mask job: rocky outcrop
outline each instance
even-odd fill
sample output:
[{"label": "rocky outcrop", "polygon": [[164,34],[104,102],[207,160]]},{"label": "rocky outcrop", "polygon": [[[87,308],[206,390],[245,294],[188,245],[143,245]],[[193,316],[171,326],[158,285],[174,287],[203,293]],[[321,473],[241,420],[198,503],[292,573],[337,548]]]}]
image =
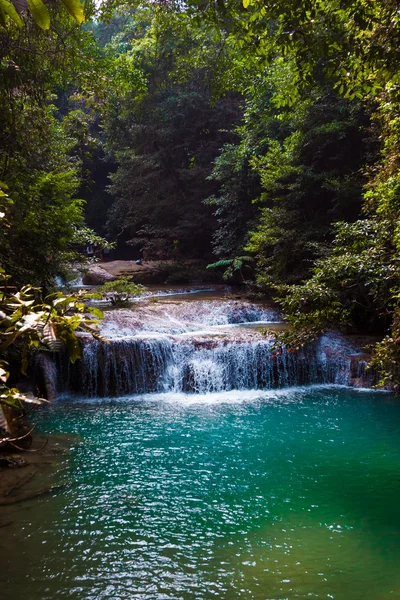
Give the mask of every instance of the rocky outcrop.
[{"label": "rocky outcrop", "polygon": [[366,354],[364,355],[360,354],[360,355],[351,357],[350,372],[350,380],[349,382],[352,387],[359,388],[371,388],[377,385],[378,381],[378,375],[373,369],[369,367],[369,361],[371,360],[371,356]]},{"label": "rocky outcrop", "polygon": [[89,268],[88,272],[83,275],[83,285],[102,285],[107,282],[111,281],[115,281],[118,277],[112,275],[100,266],[98,265],[94,265]]},{"label": "rocky outcrop", "polygon": [[35,364],[35,386],[41,396],[51,401],[55,399],[57,395],[57,382],[58,378],[57,373],[57,368],[53,354],[49,352],[42,351],[37,353]]}]

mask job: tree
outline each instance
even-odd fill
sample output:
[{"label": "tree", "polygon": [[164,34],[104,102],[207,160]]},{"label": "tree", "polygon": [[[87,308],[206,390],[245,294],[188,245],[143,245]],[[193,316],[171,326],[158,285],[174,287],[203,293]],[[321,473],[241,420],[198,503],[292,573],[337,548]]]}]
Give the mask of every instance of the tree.
[{"label": "tree", "polygon": [[[292,85],[281,93],[280,105],[292,106],[306,90],[325,79],[332,82],[339,95],[351,101],[357,98],[378,103],[374,118],[378,125],[375,138],[382,145],[379,165],[365,169],[368,178],[363,205],[363,217],[353,224],[338,223],[332,251],[327,248],[327,256],[318,260],[309,279],[297,286],[286,288],[282,304],[296,329],[282,338],[287,342],[297,343],[300,335],[308,339],[330,326],[369,328],[371,322],[383,333],[388,323],[392,320],[392,330],[377,347],[375,363],[387,378],[400,383],[399,340],[398,221],[399,217],[398,188],[399,175],[398,148],[400,138],[398,120],[400,72],[400,35],[398,3],[394,0],[379,0],[375,2],[348,0],[344,2],[311,0],[307,2],[283,0],[267,4],[260,0],[245,0],[241,3],[232,1],[210,5],[194,0],[189,3],[194,19],[202,15],[219,24],[240,47],[245,58],[259,74],[266,65],[281,57],[293,65]],[[288,215],[264,211],[264,223],[253,238],[257,251],[267,240],[274,245],[281,232],[280,224]],[[290,177],[295,175],[292,152],[297,144],[287,145],[281,151],[276,145],[277,156],[285,156],[287,168],[292,167]],[[261,161],[254,165],[261,170],[264,183],[270,178],[275,179],[274,166]],[[275,279],[282,280],[279,274],[266,274],[273,285]]]},{"label": "tree", "polygon": [[399,83],[398,69],[400,54],[400,34],[398,4],[396,0],[379,0],[372,2],[365,0],[328,0],[323,2],[319,0],[280,0],[268,4],[261,0],[229,0],[215,4],[206,4],[201,0],[189,0],[188,5],[194,19],[207,19],[218,24],[223,31],[228,31],[230,41],[239,45],[243,57],[252,62],[254,69],[262,68],[265,63],[271,63],[278,55],[293,61],[295,85],[291,88],[293,102],[301,90],[313,84],[323,76],[334,81],[339,93],[350,99],[357,97],[374,96],[390,82]]},{"label": "tree", "polygon": [[398,109],[400,102],[399,91],[395,88],[382,96],[377,116],[381,123],[384,142],[379,163],[373,171],[364,195],[364,217],[353,224],[338,223],[332,254],[316,264],[311,278],[303,284],[286,289],[282,304],[293,327],[292,333],[283,337],[285,341],[295,338],[309,339],[333,326],[340,326],[346,330],[354,328],[388,334],[376,347],[372,364],[381,372],[381,383],[390,383],[398,386],[400,381],[399,342],[399,290],[400,286],[399,259],[400,177],[398,153],[399,131]]},{"label": "tree", "polygon": [[98,289],[98,293],[105,299],[110,301],[113,306],[123,306],[129,303],[130,298],[140,296],[144,293],[145,289],[142,285],[133,283],[129,278],[122,277],[112,281],[106,282]]},{"label": "tree", "polygon": [[[127,62],[134,56],[135,71],[126,71],[126,84],[113,89],[108,106],[105,126],[108,145],[119,166],[112,178],[111,191],[116,198],[110,214],[109,229],[115,235],[123,236],[128,243],[145,252],[148,258],[168,258],[180,256],[202,257],[209,252],[212,224],[211,210],[202,203],[215,189],[215,184],[207,179],[212,167],[212,163],[222,145],[233,137],[228,130],[241,113],[235,96],[229,95],[212,104],[209,67],[198,64],[196,59],[201,41],[204,52],[202,63],[216,51],[216,40],[206,38],[204,31],[192,31],[184,15],[165,15],[156,10],[151,12],[151,23],[141,38],[132,40],[131,49],[117,57],[116,68],[120,69],[122,57]],[[142,18],[149,21],[149,11]],[[138,77],[137,68],[141,71],[143,77]]]},{"label": "tree", "polygon": [[15,284],[21,286],[28,282],[48,288],[56,277],[75,256],[72,250],[79,229],[83,227],[84,203],[76,197],[81,177],[81,159],[74,151],[76,141],[62,124],[62,114],[54,102],[59,102],[53,93],[58,89],[72,89],[78,86],[84,87],[93,79],[94,69],[89,60],[96,54],[91,34],[82,32],[66,13],[55,6],[52,10],[52,30],[43,31],[28,18],[23,28],[19,29],[8,23],[0,27],[0,46],[2,58],[0,66],[0,125],[3,133],[0,143],[0,181],[8,188],[9,200],[6,210],[9,227],[3,232],[0,250],[0,263],[12,277]]},{"label": "tree", "polygon": [[277,117],[284,125],[278,134],[268,139],[268,150],[264,155],[252,157],[251,164],[260,177],[262,192],[257,202],[261,207],[260,218],[245,249],[256,254],[258,266],[257,271],[258,284],[264,286],[290,282],[297,282],[307,277],[314,260],[327,252],[334,235],[332,223],[339,220],[354,221],[359,215],[362,202],[363,168],[367,155],[372,161],[373,155],[368,131],[369,123],[367,111],[356,102],[351,103],[338,97],[326,84],[309,91],[303,100]]}]

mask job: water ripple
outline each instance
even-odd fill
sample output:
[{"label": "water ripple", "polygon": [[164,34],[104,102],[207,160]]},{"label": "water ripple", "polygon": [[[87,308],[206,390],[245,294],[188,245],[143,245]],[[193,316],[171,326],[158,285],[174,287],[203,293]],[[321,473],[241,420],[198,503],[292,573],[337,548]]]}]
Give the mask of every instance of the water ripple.
[{"label": "water ripple", "polygon": [[18,509],[17,526],[8,528],[0,544],[3,569],[1,576],[2,600],[98,599],[199,600],[330,598],[337,600],[377,600],[400,597],[400,513],[398,509],[400,450],[400,405],[389,395],[351,392],[347,389],[327,387],[268,391],[225,392],[197,398],[187,395],[158,395],[90,402],[78,399],[56,403],[40,417],[43,430],[79,432],[84,442],[75,445],[67,466],[69,482],[64,492]]}]

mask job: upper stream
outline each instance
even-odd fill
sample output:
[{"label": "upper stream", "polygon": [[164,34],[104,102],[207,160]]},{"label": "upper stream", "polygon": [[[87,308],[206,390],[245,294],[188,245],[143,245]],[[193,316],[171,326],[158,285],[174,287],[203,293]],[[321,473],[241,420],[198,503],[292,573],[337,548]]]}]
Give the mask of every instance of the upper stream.
[{"label": "upper stream", "polygon": [[63,485],[52,493],[8,507],[0,507],[0,596],[2,600],[216,600],[293,600],[297,599],[382,600],[400,598],[400,404],[394,394],[349,388],[348,383],[361,383],[357,348],[336,335],[327,336],[306,351],[272,357],[270,340],[258,332],[258,327],[276,327],[277,316],[265,308],[233,300],[201,299],[187,303],[179,301],[146,302],[132,310],[108,311],[103,328],[111,343],[86,341],[84,359],[78,369],[62,367],[57,376],[64,393],[49,406],[41,408],[35,415],[42,433],[71,435],[72,448],[53,480]]}]

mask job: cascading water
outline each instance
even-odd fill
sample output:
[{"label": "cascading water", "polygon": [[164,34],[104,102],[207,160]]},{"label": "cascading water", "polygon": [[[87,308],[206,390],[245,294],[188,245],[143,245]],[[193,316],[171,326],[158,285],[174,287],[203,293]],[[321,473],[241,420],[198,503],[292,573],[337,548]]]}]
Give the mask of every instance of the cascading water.
[{"label": "cascading water", "polygon": [[233,390],[268,389],[315,383],[349,385],[365,381],[364,364],[353,356],[357,351],[339,335],[326,336],[297,352],[273,352],[273,339],[264,335],[257,328],[266,327],[277,320],[275,313],[246,302],[173,302],[154,305],[147,304],[135,310],[110,311],[106,315],[102,333],[109,338],[109,343],[88,338],[83,339],[83,359],[77,370],[72,369],[64,379],[70,380],[67,387],[87,396],[118,396],[147,393],[194,393],[203,394]]},{"label": "cascading water", "polygon": [[206,393],[232,390],[265,389],[315,383],[349,385],[355,376],[351,357],[341,354],[329,355],[329,342],[326,338],[298,352],[289,352],[285,350],[278,354],[272,352],[272,341],[268,339],[240,341],[183,339],[161,336],[157,338],[116,340],[110,343],[91,341],[85,342],[81,373],[81,386],[79,391],[89,396],[119,396],[131,393],[178,392]]},{"label": "cascading water", "polygon": [[136,340],[119,340],[108,343],[96,341],[90,341],[84,345],[83,358],[81,368],[81,391],[90,396],[120,395],[158,390],[160,383],[165,376],[167,367],[172,363],[172,345],[170,340],[159,338],[160,339]]},{"label": "cascading water", "polygon": [[270,310],[247,302],[237,301],[172,301],[153,303],[148,302],[132,309],[123,309],[105,312],[101,333],[110,340],[155,333],[171,335],[175,334],[192,333],[198,335],[202,332],[215,333],[214,327],[232,327],[247,323],[260,324],[271,324],[279,321],[277,314]]}]

